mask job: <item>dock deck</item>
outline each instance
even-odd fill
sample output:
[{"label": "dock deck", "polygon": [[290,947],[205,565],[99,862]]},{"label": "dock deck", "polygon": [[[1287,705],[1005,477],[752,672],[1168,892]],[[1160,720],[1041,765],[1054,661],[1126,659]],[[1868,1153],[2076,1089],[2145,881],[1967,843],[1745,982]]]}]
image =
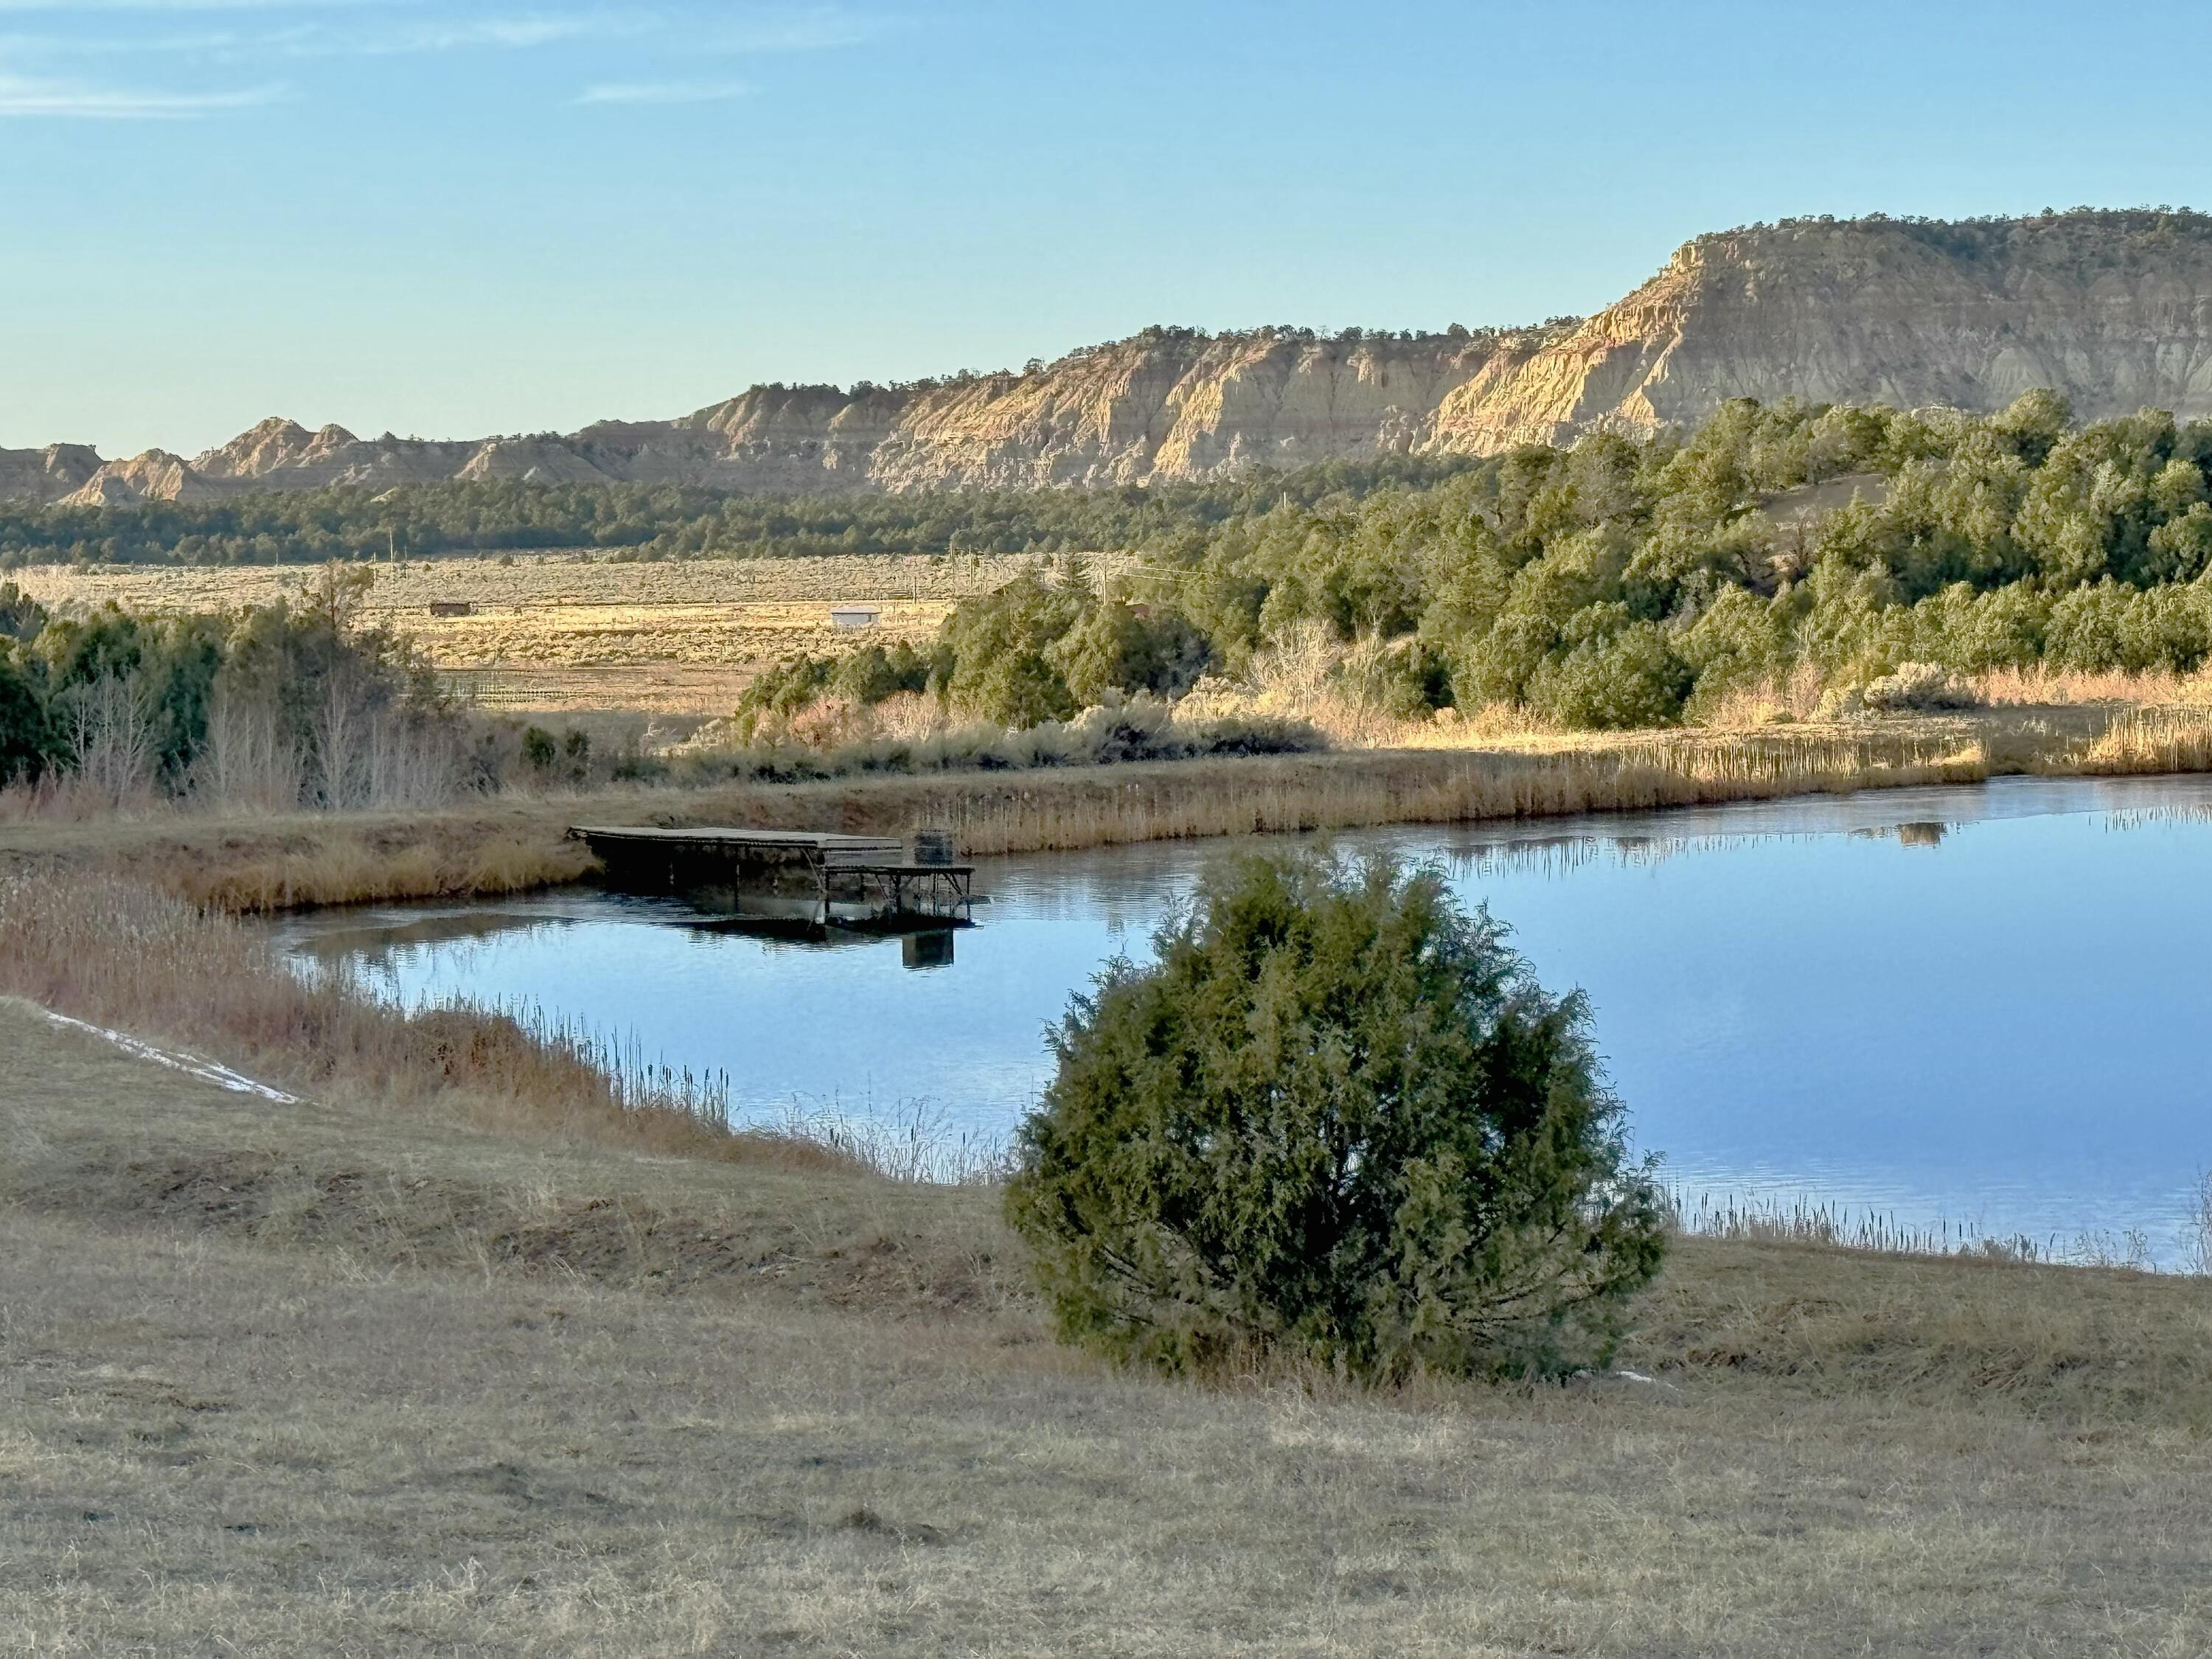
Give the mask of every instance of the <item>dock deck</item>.
[{"label": "dock deck", "polygon": [[[815,891],[823,926],[831,921],[836,903],[857,904],[878,921],[905,915],[964,921],[973,900],[973,864],[917,856],[901,838],[823,832],[713,827],[574,826],[568,833],[587,844],[615,883],[634,890],[666,892],[728,888],[734,908],[747,884],[794,874]],[[944,839],[918,836],[915,846],[942,846]]]}]

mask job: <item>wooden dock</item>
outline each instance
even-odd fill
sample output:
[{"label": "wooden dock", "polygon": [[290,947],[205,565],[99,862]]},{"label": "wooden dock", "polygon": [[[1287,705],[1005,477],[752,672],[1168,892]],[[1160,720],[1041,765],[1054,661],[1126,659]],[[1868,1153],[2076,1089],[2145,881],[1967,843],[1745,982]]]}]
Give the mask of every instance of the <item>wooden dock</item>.
[{"label": "wooden dock", "polygon": [[628,890],[671,893],[730,892],[732,911],[740,910],[744,892],[808,890],[817,902],[819,925],[830,926],[840,904],[861,912],[854,921],[895,926],[901,918],[927,919],[937,926],[968,921],[975,866],[951,860],[949,838],[937,832],[919,832],[911,844],[897,838],[814,832],[710,827],[684,828],[575,826],[568,834],[586,842],[606,870],[610,883]]}]

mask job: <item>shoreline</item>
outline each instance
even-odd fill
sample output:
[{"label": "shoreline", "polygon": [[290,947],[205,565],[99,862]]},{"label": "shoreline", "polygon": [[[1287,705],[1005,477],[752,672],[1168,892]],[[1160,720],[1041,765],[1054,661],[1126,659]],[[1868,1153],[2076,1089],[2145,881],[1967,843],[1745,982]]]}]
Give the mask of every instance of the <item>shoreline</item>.
[{"label": "shoreline", "polygon": [[570,823],[592,818],[673,828],[707,824],[902,835],[921,825],[950,829],[964,854],[984,856],[1237,835],[1543,818],[1936,784],[1969,784],[2002,775],[2112,775],[2212,770],[2212,712],[2077,706],[1996,708],[1964,715],[1725,732],[1692,730],[1498,742],[1481,747],[1367,750],[1028,770],[864,775],[808,782],[641,786],[591,792],[501,795],[427,811],[243,817],[171,813],[78,820],[25,820],[0,827],[0,868],[94,872],[141,880],[199,905],[238,915],[349,903],[496,896],[577,881],[593,867],[588,851],[565,837]]}]

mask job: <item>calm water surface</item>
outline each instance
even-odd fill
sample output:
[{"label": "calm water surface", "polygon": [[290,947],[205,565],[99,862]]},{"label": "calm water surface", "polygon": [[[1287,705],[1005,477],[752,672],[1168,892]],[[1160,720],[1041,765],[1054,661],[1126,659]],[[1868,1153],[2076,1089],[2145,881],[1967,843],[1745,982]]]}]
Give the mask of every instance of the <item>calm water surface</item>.
[{"label": "calm water surface", "polygon": [[[1500,826],[1397,830],[1338,838],[1437,862],[1466,900],[1489,904],[1550,988],[1583,988],[1638,1147],[1658,1152],[1684,1193],[1818,1199],[1894,1214],[1899,1222],[2069,1240],[2079,1231],[2139,1227],[2168,1255],[2212,1139],[2212,780],[2017,780],[1984,786]],[[1223,842],[988,860],[978,873],[978,926],[957,934],[949,964],[898,940],[854,935],[829,946],[771,941],[711,927],[679,904],[578,890],[479,904],[332,911],[287,923],[283,938],[305,958],[349,967],[408,1005],[470,997],[574,1018],[681,1067],[726,1071],[741,1110],[768,1118],[799,1108],[905,1116],[924,1101],[955,1128],[1003,1135],[1050,1074],[1041,1033],[1109,956],[1146,953],[1152,927]]]}]

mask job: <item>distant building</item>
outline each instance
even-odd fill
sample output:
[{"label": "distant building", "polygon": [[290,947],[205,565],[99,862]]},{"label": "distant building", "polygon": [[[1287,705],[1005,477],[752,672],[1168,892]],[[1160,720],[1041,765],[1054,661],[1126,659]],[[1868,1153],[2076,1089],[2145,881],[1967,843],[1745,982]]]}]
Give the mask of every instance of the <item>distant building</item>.
[{"label": "distant building", "polygon": [[447,600],[430,602],[428,608],[429,615],[434,617],[459,617],[473,616],[475,610],[474,603],[467,601]]},{"label": "distant building", "polygon": [[880,606],[874,605],[834,605],[829,608],[829,618],[834,627],[842,629],[866,629],[876,626],[880,619]]}]

